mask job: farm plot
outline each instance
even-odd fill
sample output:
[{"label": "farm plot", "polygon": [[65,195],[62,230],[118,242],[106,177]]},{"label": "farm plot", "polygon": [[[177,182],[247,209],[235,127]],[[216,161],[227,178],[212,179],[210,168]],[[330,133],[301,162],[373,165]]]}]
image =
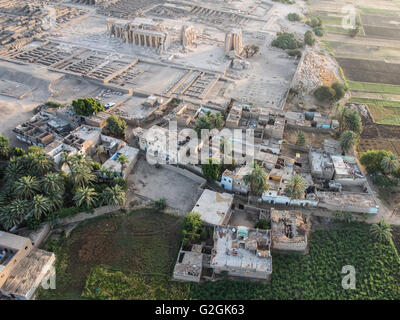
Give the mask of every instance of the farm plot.
[{"label": "farm plot", "polygon": [[394,101],[383,100],[360,98],[354,98],[349,101],[354,103],[363,104],[367,106],[370,114],[373,118],[375,123],[382,124],[396,125],[400,125],[400,102]]},{"label": "farm plot", "polygon": [[[134,274],[115,272],[104,269],[94,269],[85,286],[84,296],[88,298],[101,299],[194,299],[198,300],[217,299],[251,299],[255,300],[266,299],[294,300],[327,299],[400,299],[400,288],[398,281],[400,274],[400,259],[393,245],[388,243],[379,243],[370,236],[370,225],[364,224],[345,224],[329,229],[317,229],[310,237],[310,250],[308,255],[289,254],[273,255],[273,273],[271,282],[230,281],[226,280],[196,284],[170,282],[165,278],[158,277],[146,278],[139,278]],[[343,276],[340,271],[344,265],[353,265],[357,271],[357,284],[355,290],[343,290],[341,283]]]},{"label": "farm plot", "polygon": [[400,86],[396,85],[383,84],[379,83],[362,82],[348,81],[349,88],[351,91],[368,92],[372,93],[389,94],[400,94]]},{"label": "farm plot", "polygon": [[[89,220],[79,225],[72,233],[69,238],[63,240],[61,244],[55,251],[57,258],[56,264],[57,278],[57,290],[44,290],[41,294],[42,299],[80,298],[87,278],[92,268],[103,267],[126,272],[133,272],[137,275],[160,275],[165,276],[171,273],[179,247],[181,235],[180,219],[166,214],[155,213],[150,210],[136,210],[127,214],[119,213]],[[52,242],[46,244],[51,248]]]},{"label": "farm plot", "polygon": [[353,81],[368,82],[389,84],[400,85],[400,64],[390,63],[386,63],[382,61],[370,60],[365,60],[346,58],[336,58],[341,67],[343,68],[346,78]]},{"label": "farm plot", "polygon": [[365,33],[367,37],[378,38],[386,39],[391,40],[400,40],[400,36],[399,29],[397,28],[390,28],[377,26],[365,25],[364,26]]},{"label": "farm plot", "polygon": [[362,59],[370,59],[381,60],[386,59],[392,62],[400,62],[400,48],[392,47],[382,47],[375,45],[364,45],[356,43],[349,42],[335,41],[321,41],[324,46],[337,57],[343,58]]},{"label": "farm plot", "polygon": [[360,142],[358,145],[358,151],[361,152],[365,152],[369,150],[386,150],[392,152],[392,153],[400,155],[400,145],[399,141],[394,140],[378,139],[371,139],[361,138]]}]

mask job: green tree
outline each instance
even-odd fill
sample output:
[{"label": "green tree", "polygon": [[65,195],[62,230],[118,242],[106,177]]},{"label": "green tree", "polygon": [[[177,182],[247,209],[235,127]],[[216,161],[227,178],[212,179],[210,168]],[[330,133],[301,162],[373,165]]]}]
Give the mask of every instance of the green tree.
[{"label": "green tree", "polygon": [[322,21],[320,17],[313,17],[307,21],[306,24],[313,28],[317,27],[321,27],[322,25]]},{"label": "green tree", "polygon": [[345,95],[346,90],[344,86],[340,83],[338,82],[334,82],[331,86],[332,89],[335,90],[335,95],[333,99],[336,101],[338,101],[342,99]]},{"label": "green tree", "polygon": [[37,176],[41,176],[54,169],[55,165],[53,159],[48,156],[42,151],[36,151],[34,152],[28,152],[27,156],[26,154],[25,156],[26,161],[27,159],[27,165],[31,174]]},{"label": "green tree", "polygon": [[2,225],[8,230],[17,225],[23,222],[30,208],[28,200],[17,199],[13,201],[7,206],[2,208],[0,214],[0,220]]},{"label": "green tree", "polygon": [[297,139],[296,144],[300,146],[303,146],[306,142],[305,135],[303,131],[298,131],[297,134]]},{"label": "green tree", "polygon": [[208,181],[212,183],[213,182],[218,179],[219,175],[220,168],[220,164],[216,163],[216,161],[209,157],[208,164],[202,164],[202,170],[203,174]]},{"label": "green tree", "polygon": [[298,41],[293,33],[289,33],[283,32],[285,33],[278,32],[276,37],[271,43],[272,46],[277,47],[284,50],[289,49],[297,49],[303,46],[301,42]]},{"label": "green tree", "polygon": [[186,237],[189,241],[193,241],[196,239],[200,237],[200,236],[199,232],[202,226],[203,222],[202,222],[200,214],[196,212],[190,212],[188,213],[187,213],[183,220],[183,235],[185,239]]},{"label": "green tree", "polygon": [[301,21],[301,16],[299,14],[295,13],[289,13],[287,17],[289,21]]},{"label": "green tree", "polygon": [[307,183],[304,178],[297,174],[294,174],[289,181],[288,185],[286,186],[285,191],[286,195],[292,199],[304,199],[305,193],[305,191],[307,187]]},{"label": "green tree", "polygon": [[246,45],[243,49],[244,54],[245,52],[246,58],[247,58],[251,57],[257,54],[260,50],[259,46],[252,44],[254,45]]},{"label": "green tree", "polygon": [[341,144],[342,149],[344,152],[348,152],[352,147],[358,143],[358,135],[352,131],[348,130],[345,130],[341,135],[339,139]]},{"label": "green tree", "polygon": [[312,31],[307,31],[304,36],[304,41],[306,44],[310,46],[314,46],[316,41],[314,35]]},{"label": "green tree", "polygon": [[361,154],[360,159],[360,163],[364,166],[365,166],[368,173],[375,173],[381,171],[383,171],[382,162],[385,157],[391,157],[394,155],[392,152],[385,150],[369,150]]},{"label": "green tree", "polygon": [[340,110],[339,115],[339,122],[340,126],[339,128],[341,132],[348,130],[352,131],[358,134],[361,134],[362,130],[362,123],[361,118],[357,110],[352,110],[348,107],[344,107]]},{"label": "green tree", "polygon": [[42,178],[41,183],[41,188],[46,195],[53,195],[57,193],[63,193],[64,186],[62,177],[57,173],[50,172],[52,173],[48,173]]},{"label": "green tree", "polygon": [[123,173],[126,167],[126,166],[129,162],[129,158],[124,154],[120,154],[117,159],[117,160],[121,165],[121,176],[123,176]]},{"label": "green tree", "polygon": [[154,208],[157,212],[161,212],[165,210],[167,206],[167,199],[163,197],[164,198],[160,198],[160,199],[155,201],[154,204]]},{"label": "green tree", "polygon": [[5,138],[4,136],[0,135],[0,158],[6,159],[10,156],[11,152],[12,149],[10,144],[9,139]]},{"label": "green tree", "polygon": [[114,187],[107,187],[100,195],[100,197],[102,204],[109,205],[118,206],[122,206],[124,205],[126,201],[126,197],[125,192],[119,185],[115,185]]},{"label": "green tree", "polygon": [[40,184],[36,177],[28,176],[24,176],[19,179],[19,180],[15,182],[14,187],[14,192],[16,196],[25,199],[32,199],[36,194],[40,192]]},{"label": "green tree", "polygon": [[117,115],[113,115],[107,118],[107,123],[105,128],[109,133],[112,136],[119,138],[125,138],[126,131],[127,127],[127,123]]},{"label": "green tree", "polygon": [[250,187],[250,191],[257,196],[262,196],[263,193],[269,189],[269,186],[267,182],[267,176],[264,170],[258,163],[254,163],[254,167],[252,171],[248,174],[244,176],[243,180],[246,185]]},{"label": "green tree", "polygon": [[391,174],[395,172],[399,167],[399,163],[397,155],[391,154],[386,156],[382,159],[382,162],[381,166],[384,172],[388,174]]},{"label": "green tree", "polygon": [[390,226],[382,219],[377,223],[372,225],[370,229],[371,234],[374,238],[380,242],[387,241],[387,242],[391,242],[392,240],[392,236],[391,232],[392,230]]},{"label": "green tree", "polygon": [[22,167],[21,162],[14,158],[12,158],[7,167],[5,171],[5,176],[7,181],[13,181],[17,180],[25,173],[24,170],[23,165]]},{"label": "green tree", "polygon": [[96,205],[97,201],[97,193],[96,193],[94,188],[86,187],[80,187],[76,192],[74,198],[73,196],[73,201],[74,201],[77,207],[82,207],[86,209],[88,209],[92,208]]},{"label": "green tree", "polygon": [[328,86],[324,85],[319,87],[314,91],[314,96],[320,101],[332,101],[334,98],[336,94],[335,90]]},{"label": "green tree", "polygon": [[72,160],[73,155],[72,155],[66,151],[63,151],[61,154],[61,166],[65,164],[68,168],[69,171],[73,170],[72,169]]},{"label": "green tree", "polygon": [[73,100],[72,105],[74,110],[76,114],[84,116],[89,116],[105,110],[102,104],[97,100],[93,98],[79,98],[81,99]]},{"label": "green tree", "polygon": [[261,229],[263,230],[267,230],[271,228],[271,225],[269,220],[265,219],[262,219],[260,220],[256,223],[255,228]]},{"label": "green tree", "polygon": [[96,176],[95,175],[91,170],[91,168],[82,164],[78,164],[73,167],[71,173],[72,180],[74,185],[77,186],[84,187],[90,185],[96,180]]},{"label": "green tree", "polygon": [[40,221],[43,216],[47,216],[53,208],[52,201],[51,203],[50,199],[40,194],[36,194],[33,198],[31,202],[31,207],[30,214],[35,219],[39,221]]}]

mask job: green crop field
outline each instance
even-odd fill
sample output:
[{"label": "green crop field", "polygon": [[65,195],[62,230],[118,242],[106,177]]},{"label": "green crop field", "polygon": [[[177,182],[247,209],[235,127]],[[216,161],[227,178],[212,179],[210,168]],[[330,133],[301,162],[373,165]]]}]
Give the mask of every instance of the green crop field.
[{"label": "green crop field", "polygon": [[[81,297],[89,299],[240,299],[400,299],[400,288],[398,281],[400,274],[400,259],[393,244],[375,242],[370,235],[370,225],[358,223],[348,224],[343,223],[333,229],[316,230],[310,238],[310,252],[306,255],[291,254],[285,255],[273,254],[273,274],[271,282],[258,282],[225,280],[214,282],[206,282],[199,284],[174,282],[165,276],[140,277],[135,273],[129,273],[98,267],[92,268]],[[341,271],[344,265],[354,266],[356,271],[356,290],[343,290],[341,283],[343,275]]]},{"label": "green crop field", "polygon": [[348,81],[349,89],[352,91],[369,92],[373,93],[392,94],[400,94],[400,86],[398,85],[382,84],[376,83],[362,82]]},{"label": "green crop field", "polygon": [[394,101],[383,100],[363,98],[352,98],[349,102],[361,104],[365,104],[368,108],[369,111],[375,122],[381,124],[400,125],[400,102]]},{"label": "green crop field", "polygon": [[394,17],[398,17],[400,13],[400,11],[396,11],[392,10],[379,8],[363,7],[360,7],[358,8],[361,13],[361,14],[365,14],[383,16]]}]

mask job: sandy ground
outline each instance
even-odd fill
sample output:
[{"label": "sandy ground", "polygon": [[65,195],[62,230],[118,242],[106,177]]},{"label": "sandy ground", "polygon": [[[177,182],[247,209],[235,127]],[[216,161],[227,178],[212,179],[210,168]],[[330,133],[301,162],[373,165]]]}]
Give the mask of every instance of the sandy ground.
[{"label": "sandy ground", "polygon": [[163,197],[167,199],[168,206],[185,213],[192,210],[193,207],[200,195],[199,184],[188,178],[175,172],[162,167],[158,168],[152,166],[143,158],[138,160],[132,173],[128,178],[130,185],[133,186],[134,192],[138,194],[153,200],[157,200]]}]

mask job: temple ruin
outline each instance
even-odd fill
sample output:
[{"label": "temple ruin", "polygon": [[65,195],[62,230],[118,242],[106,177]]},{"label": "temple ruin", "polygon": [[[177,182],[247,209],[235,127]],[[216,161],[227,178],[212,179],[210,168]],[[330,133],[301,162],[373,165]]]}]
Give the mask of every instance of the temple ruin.
[{"label": "temple ruin", "polygon": [[185,48],[188,46],[193,45],[196,39],[196,34],[193,25],[183,25],[181,31],[181,42],[184,48]]},{"label": "temple ruin", "polygon": [[233,51],[236,55],[240,55],[243,49],[242,38],[242,33],[241,29],[234,29],[234,30],[227,32],[225,36],[225,54],[229,54]]},{"label": "temple ruin", "polygon": [[154,48],[161,52],[168,49],[170,45],[171,39],[169,33],[166,31],[164,26],[159,24],[151,24],[153,23],[146,24],[140,23],[142,24],[120,24],[108,21],[107,23],[107,27],[109,34],[113,37],[120,38],[124,40],[124,42],[134,44],[138,46],[149,47]]}]

